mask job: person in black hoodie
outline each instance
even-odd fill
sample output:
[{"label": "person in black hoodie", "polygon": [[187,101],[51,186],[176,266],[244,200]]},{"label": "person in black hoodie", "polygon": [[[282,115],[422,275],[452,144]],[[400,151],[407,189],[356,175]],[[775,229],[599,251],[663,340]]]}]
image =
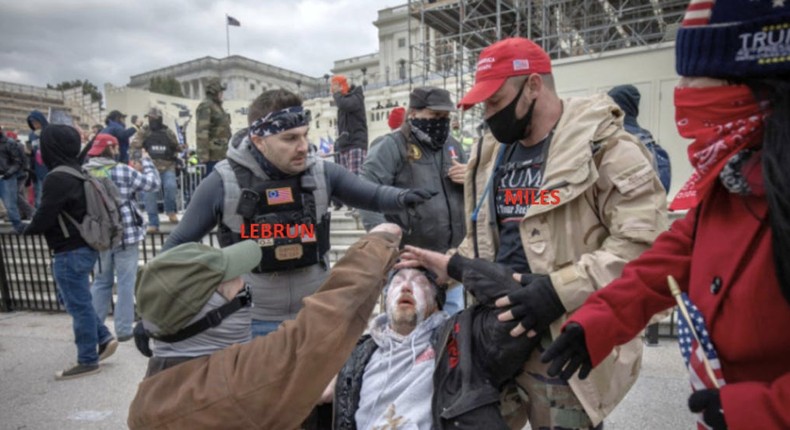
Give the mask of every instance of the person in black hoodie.
[{"label": "person in black hoodie", "polygon": [[57,214],[66,213],[76,220],[83,220],[87,210],[85,191],[81,180],[64,172],[52,172],[56,167],[64,165],[80,170],[78,158],[81,141],[80,135],[74,128],[64,125],[50,125],[41,132],[41,153],[44,164],[50,171],[43,182],[41,205],[24,231],[25,235],[43,234],[53,255],[53,275],[67,311],[73,317],[73,329],[78,352],[77,364],[56,373],[56,380],[70,379],[99,372],[99,361],[113,354],[118,344],[108,329],[98,318],[92,304],[89,276],[99,254],[85,242],[76,227],[71,222],[64,222],[67,235],[60,227]]}]

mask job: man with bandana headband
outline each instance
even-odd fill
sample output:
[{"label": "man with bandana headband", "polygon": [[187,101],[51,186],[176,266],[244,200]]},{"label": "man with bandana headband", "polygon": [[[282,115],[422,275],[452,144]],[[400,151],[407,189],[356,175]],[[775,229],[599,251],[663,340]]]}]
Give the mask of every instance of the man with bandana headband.
[{"label": "man with bandana headband", "polygon": [[[544,361],[552,361],[551,371],[564,377],[577,373],[581,378],[600,367],[612,349],[634,337],[653,313],[675,306],[666,278],[672,275],[699,311],[694,324],[704,326],[700,336],[710,340],[703,353],[695,342],[681,342],[689,369],[692,392],[688,400],[689,410],[698,413],[698,429],[790,429],[790,282],[790,154],[787,135],[790,128],[790,64],[787,60],[790,3],[766,0],[692,1],[676,37],[676,69],[681,78],[673,94],[678,134],[693,141],[687,150],[694,171],[669,208],[690,210],[638,258],[626,266],[621,277],[591,296],[563,327],[563,333],[544,354]],[[714,349],[717,357],[709,363],[717,381],[711,380],[697,356],[710,356]]]},{"label": "man with bandana headband", "polygon": [[[645,148],[623,128],[623,111],[605,94],[561,100],[555,90],[550,58],[539,46],[526,38],[510,38],[493,44],[480,53],[474,86],[459,103],[464,109],[483,102],[484,114],[490,133],[473,148],[464,190],[468,232],[456,255],[496,261],[520,274],[523,287],[496,301],[501,308],[500,320],[518,322],[511,335],[539,339],[516,382],[530,398],[528,416],[532,428],[553,428],[582,429],[599,428],[636,380],[642,351],[641,341],[636,339],[615,348],[592,377],[584,381],[548,376],[548,366],[540,361],[540,350],[559,334],[562,324],[587,297],[619,276],[625,264],[646,250],[667,226],[665,194]],[[408,246],[405,259],[430,268],[444,279],[452,252],[444,255]]]},{"label": "man with bandana headband", "polygon": [[[353,207],[386,212],[398,212],[416,207],[432,196],[427,190],[411,190],[373,184],[360,178],[334,163],[326,163],[313,153],[308,145],[309,111],[303,110],[301,97],[285,90],[272,90],[263,93],[250,105],[248,116],[249,127],[236,133],[231,140],[227,155],[201,183],[195,192],[181,222],[168,238],[165,250],[185,242],[199,241],[217,226],[219,241],[223,247],[250,237],[257,240],[262,252],[260,263],[252,272],[244,275],[245,281],[251,285],[254,306],[252,310],[253,335],[265,335],[275,330],[283,321],[293,319],[303,304],[303,298],[314,293],[329,274],[329,256],[330,198],[336,198]],[[282,231],[288,234],[253,236],[252,226],[258,231]],[[297,225],[312,229],[313,235],[296,230]]]}]

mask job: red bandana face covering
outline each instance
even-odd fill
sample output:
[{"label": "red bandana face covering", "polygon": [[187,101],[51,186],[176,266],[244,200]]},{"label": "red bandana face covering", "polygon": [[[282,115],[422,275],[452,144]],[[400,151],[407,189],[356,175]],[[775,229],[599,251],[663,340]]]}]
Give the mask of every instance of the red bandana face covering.
[{"label": "red bandana face covering", "polygon": [[743,149],[759,144],[762,140],[764,120],[767,112],[755,99],[749,87],[743,85],[700,88],[676,88],[674,98],[676,110],[676,124],[680,135],[695,141],[688,146],[688,157],[695,170],[690,178],[676,195],[669,208],[671,210],[691,209],[703,199],[712,188],[719,174],[730,158]]}]

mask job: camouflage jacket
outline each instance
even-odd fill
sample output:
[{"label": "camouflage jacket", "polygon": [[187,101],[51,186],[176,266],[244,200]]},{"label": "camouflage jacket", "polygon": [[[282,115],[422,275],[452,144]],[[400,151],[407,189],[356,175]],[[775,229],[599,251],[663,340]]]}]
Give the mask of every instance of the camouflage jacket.
[{"label": "camouflage jacket", "polygon": [[[145,147],[145,140],[150,136],[151,132],[148,125],[146,125],[136,133],[130,145],[131,149],[130,159],[137,161],[141,160],[140,157],[139,151]],[[173,160],[155,159],[152,160],[157,169],[160,173],[175,167],[175,157]],[[174,132],[166,126],[163,126],[166,134],[172,146],[172,150],[176,157],[180,150],[177,138]]]},{"label": "camouflage jacket", "polygon": [[220,103],[207,96],[199,105],[196,112],[196,137],[197,155],[200,162],[215,161],[219,161],[225,158],[229,140],[231,136],[230,123],[230,117],[223,109]]}]

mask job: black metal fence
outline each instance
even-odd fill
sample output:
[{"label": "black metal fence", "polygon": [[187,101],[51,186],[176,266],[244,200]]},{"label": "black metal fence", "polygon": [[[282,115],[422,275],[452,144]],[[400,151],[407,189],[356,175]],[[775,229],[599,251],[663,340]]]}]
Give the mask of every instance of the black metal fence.
[{"label": "black metal fence", "polygon": [[[10,232],[0,233],[0,311],[26,310],[45,311],[65,311],[63,304],[59,301],[56,284],[52,273],[51,256],[43,236],[20,236]],[[156,256],[162,249],[169,233],[146,234],[145,238],[139,245],[139,263],[143,265]],[[220,247],[216,233],[212,232],[201,241],[206,245]],[[330,262],[334,263],[343,255],[344,251],[332,249],[329,253]]]},{"label": "black metal fence", "polygon": [[[63,305],[58,299],[57,288],[52,272],[51,256],[43,236],[20,236],[13,233],[0,233],[0,292],[2,296],[0,307],[1,311],[24,310],[51,311],[66,311]],[[167,233],[147,234],[139,246],[140,263],[144,264],[160,252],[168,235]],[[212,246],[218,246],[216,234],[212,233],[203,241]]]}]

